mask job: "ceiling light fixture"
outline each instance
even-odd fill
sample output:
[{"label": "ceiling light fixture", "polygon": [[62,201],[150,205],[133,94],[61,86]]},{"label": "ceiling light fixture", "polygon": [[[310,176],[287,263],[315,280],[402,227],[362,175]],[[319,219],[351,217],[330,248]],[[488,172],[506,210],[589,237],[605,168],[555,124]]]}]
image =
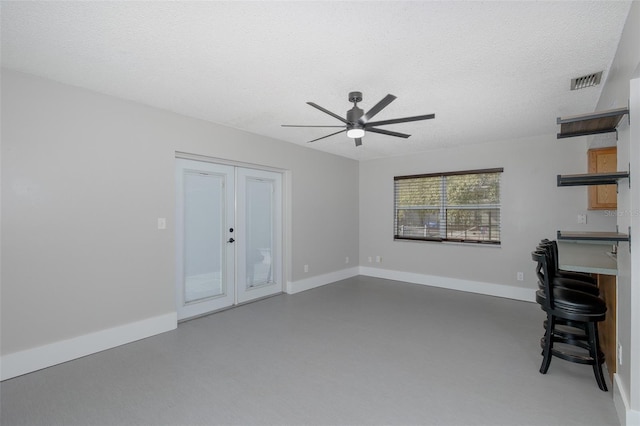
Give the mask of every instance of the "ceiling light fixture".
[{"label": "ceiling light fixture", "polygon": [[347,137],[354,139],[361,138],[365,135],[365,133],[364,129],[360,128],[351,128],[353,129],[348,129],[346,133]]}]

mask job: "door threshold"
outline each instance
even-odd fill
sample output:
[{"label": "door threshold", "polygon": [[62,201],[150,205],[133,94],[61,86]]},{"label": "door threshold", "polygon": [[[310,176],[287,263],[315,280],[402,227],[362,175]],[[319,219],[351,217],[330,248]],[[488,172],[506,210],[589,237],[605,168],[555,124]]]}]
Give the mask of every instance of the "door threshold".
[{"label": "door threshold", "polygon": [[281,292],[261,297],[248,301],[243,302],[230,306],[219,309],[213,311],[207,312],[191,317],[178,320],[178,324],[180,324],[205,317],[222,312],[253,303],[267,299],[277,296],[283,295],[284,293],[282,290]]}]

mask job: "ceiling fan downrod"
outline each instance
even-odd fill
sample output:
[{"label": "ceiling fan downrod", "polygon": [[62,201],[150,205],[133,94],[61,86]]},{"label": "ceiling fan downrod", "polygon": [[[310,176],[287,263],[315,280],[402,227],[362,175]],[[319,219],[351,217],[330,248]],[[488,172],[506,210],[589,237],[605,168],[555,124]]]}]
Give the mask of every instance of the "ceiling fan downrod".
[{"label": "ceiling fan downrod", "polygon": [[360,122],[361,117],[364,115],[364,111],[357,106],[358,102],[362,101],[362,92],[350,92],[348,99],[355,105],[351,109],[347,111],[346,116],[347,123],[346,128],[346,136],[352,139],[355,139],[356,146],[360,146],[362,143],[361,139],[365,134],[364,126]]},{"label": "ceiling fan downrod", "polygon": [[347,113],[347,120],[349,123],[346,128],[353,129],[363,128],[358,121],[364,115],[364,111],[358,108],[358,104],[362,99],[362,93],[358,92],[350,92],[349,95],[349,102],[353,102],[353,107]]}]

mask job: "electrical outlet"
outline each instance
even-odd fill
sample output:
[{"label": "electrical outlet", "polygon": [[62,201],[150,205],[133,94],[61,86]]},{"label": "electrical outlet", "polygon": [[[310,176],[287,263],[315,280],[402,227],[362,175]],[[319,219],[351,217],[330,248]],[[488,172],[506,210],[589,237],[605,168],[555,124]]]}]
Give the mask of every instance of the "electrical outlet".
[{"label": "electrical outlet", "polygon": [[345,259],[345,264],[348,264],[349,263],[349,259],[348,255]]},{"label": "electrical outlet", "polygon": [[577,219],[577,223],[580,224],[586,224],[587,222],[587,218],[586,214],[578,214]]},{"label": "electrical outlet", "polygon": [[158,218],[157,221],[157,229],[162,230],[166,229],[166,218]]},{"label": "electrical outlet", "polygon": [[375,258],[376,263],[380,263],[382,260],[381,256],[376,256],[376,260]]},{"label": "electrical outlet", "polygon": [[372,258],[370,255],[368,258],[368,262],[371,263],[372,263]]},{"label": "electrical outlet", "polygon": [[524,273],[522,272],[517,272],[517,280],[519,281],[523,281],[524,279]]},{"label": "electrical outlet", "polygon": [[309,272],[309,265],[305,264],[304,267],[304,272],[307,273]]}]

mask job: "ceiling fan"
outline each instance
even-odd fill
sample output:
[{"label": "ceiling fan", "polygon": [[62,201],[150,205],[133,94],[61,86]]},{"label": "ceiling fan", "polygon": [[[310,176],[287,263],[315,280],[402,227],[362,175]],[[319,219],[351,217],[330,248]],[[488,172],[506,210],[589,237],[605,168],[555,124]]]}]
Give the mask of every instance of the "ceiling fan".
[{"label": "ceiling fan", "polygon": [[325,125],[282,125],[282,127],[339,127],[344,129],[337,132],[309,141],[314,142],[346,131],[346,136],[355,140],[355,145],[358,146],[362,145],[362,138],[365,134],[365,131],[403,138],[407,138],[411,135],[377,128],[375,126],[394,124],[415,121],[431,119],[435,118],[435,114],[431,114],[393,119],[372,122],[371,119],[394,100],[396,96],[388,94],[368,111],[365,114],[362,109],[358,108],[357,103],[362,101],[362,92],[350,92],[348,100],[354,104],[353,108],[347,111],[346,119],[312,102],[306,102],[311,106],[345,123],[339,126]]}]

